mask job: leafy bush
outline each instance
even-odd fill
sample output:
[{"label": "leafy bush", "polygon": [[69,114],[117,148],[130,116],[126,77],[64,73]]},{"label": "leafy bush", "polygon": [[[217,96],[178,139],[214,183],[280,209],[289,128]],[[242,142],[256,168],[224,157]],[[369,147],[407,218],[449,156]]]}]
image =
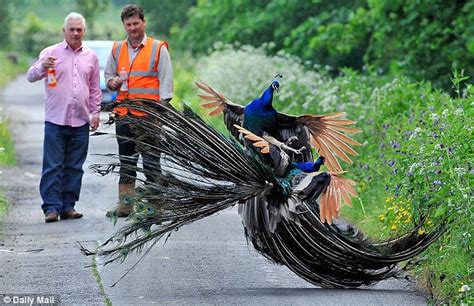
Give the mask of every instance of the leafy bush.
[{"label": "leafy bush", "polygon": [[[472,118],[474,114],[472,96],[466,91],[464,96],[453,99],[444,93],[430,90],[425,86],[412,88],[411,92],[418,92],[418,98],[405,102],[410,105],[405,112],[386,118],[381,135],[380,147],[381,155],[376,166],[382,173],[389,173],[384,181],[385,187],[391,194],[387,199],[386,212],[379,217],[390,230],[396,231],[404,228],[411,223],[411,217],[421,211],[429,213],[428,229],[448,219],[448,232],[419,259],[423,264],[422,268],[417,265],[415,271],[425,277],[434,287],[437,298],[470,304],[473,298],[468,289],[472,287],[473,270],[471,257],[465,254],[472,254],[474,226],[472,222],[474,218],[472,207],[473,194],[472,190],[474,174],[473,155]],[[462,77],[456,75],[454,84],[458,84]],[[393,99],[397,97],[387,97]]]},{"label": "leafy bush", "polygon": [[[372,33],[366,54],[366,62],[374,65],[379,68],[395,72],[402,71],[409,75],[417,80],[431,80],[434,84],[443,86],[446,90],[450,89],[451,83],[448,77],[452,70],[465,68],[470,69],[474,63],[474,41],[472,37],[474,30],[474,1],[451,1],[447,2],[439,0],[417,1],[399,0],[395,1],[369,1]],[[474,71],[470,70],[466,73],[473,79]]]},{"label": "leafy bush", "polygon": [[19,38],[12,41],[14,49],[23,51],[31,55],[37,56],[41,50],[50,45],[61,41],[62,37],[60,28],[51,28],[44,24],[36,14],[32,13],[28,13],[24,20],[20,23],[17,19],[13,23],[13,36]]},{"label": "leafy bush", "polygon": [[[16,161],[14,145],[10,134],[8,128],[7,123],[0,120],[0,165],[12,165],[16,164]],[[0,107],[0,112],[1,114],[2,110]]]},{"label": "leafy bush", "polygon": [[189,9],[186,22],[180,21],[180,26],[175,28],[172,34],[178,42],[177,46],[201,54],[209,51],[215,42],[232,43],[236,42],[257,47],[270,42],[275,44],[274,53],[283,50],[302,59],[323,65],[330,65],[338,73],[342,68],[347,67],[360,71],[373,70],[380,74],[403,73],[416,81],[431,80],[435,86],[450,90],[450,81],[446,76],[454,69],[470,69],[465,73],[473,79],[474,51],[474,0],[464,1],[450,1],[434,0],[418,1],[394,0],[294,1],[289,6],[288,1],[275,0],[257,1],[242,0],[240,1],[197,1],[197,5]]},{"label": "leafy bush", "polygon": [[[24,71],[28,65],[27,60],[23,54],[15,53],[8,53],[0,50],[0,71],[3,71],[0,75],[0,89],[8,82],[12,80],[20,73]],[[4,119],[3,109],[0,106],[0,165],[13,165],[16,163],[16,159],[14,145],[8,128],[7,123]]]}]

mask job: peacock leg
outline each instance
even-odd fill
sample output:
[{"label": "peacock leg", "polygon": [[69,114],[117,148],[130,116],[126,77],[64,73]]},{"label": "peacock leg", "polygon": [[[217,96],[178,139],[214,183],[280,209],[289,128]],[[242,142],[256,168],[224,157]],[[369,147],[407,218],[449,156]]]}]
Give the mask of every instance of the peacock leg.
[{"label": "peacock leg", "polygon": [[[273,137],[268,135],[265,135],[261,138],[264,138],[267,142],[276,146],[283,150],[291,152],[299,155],[300,154],[305,150],[305,147],[304,146],[299,149],[296,149],[291,147],[284,143],[279,141]],[[289,141],[291,139],[290,137]]]}]

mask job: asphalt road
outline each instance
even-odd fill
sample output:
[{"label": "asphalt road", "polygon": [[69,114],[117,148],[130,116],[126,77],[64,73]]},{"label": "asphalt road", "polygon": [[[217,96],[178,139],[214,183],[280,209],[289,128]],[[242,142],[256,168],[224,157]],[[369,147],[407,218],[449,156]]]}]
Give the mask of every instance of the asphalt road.
[{"label": "asphalt road", "polygon": [[[427,305],[426,296],[412,283],[405,280],[391,280],[382,282],[370,289],[356,290],[322,289],[315,287],[296,276],[286,268],[271,264],[247,245],[236,207],[183,228],[173,234],[166,244],[158,243],[139,265],[114,287],[109,287],[137,260],[138,256],[130,256],[125,263],[103,266],[99,257],[95,262],[98,266],[98,275],[92,270],[93,258],[82,255],[74,242],[79,242],[93,249],[98,241],[106,240],[120,226],[120,222],[114,227],[105,216],[105,212],[118,200],[116,189],[117,178],[112,176],[100,177],[90,171],[87,166],[102,159],[94,154],[117,152],[115,138],[101,137],[91,137],[89,157],[86,162],[81,198],[75,208],[85,214],[83,219],[69,220],[46,224],[40,208],[41,202],[38,187],[41,170],[43,131],[43,82],[29,83],[22,75],[0,93],[0,106],[3,120],[8,120],[13,133],[20,165],[12,168],[1,168],[0,187],[5,190],[11,203],[11,208],[5,220],[4,232],[0,237],[0,305],[14,296],[22,296],[36,294],[48,297],[52,295],[63,304],[104,304],[107,299],[116,305],[171,304],[216,304],[273,305],[277,304],[308,305]],[[107,115],[103,114],[102,123],[106,121]],[[113,127],[105,131],[113,131]]]}]

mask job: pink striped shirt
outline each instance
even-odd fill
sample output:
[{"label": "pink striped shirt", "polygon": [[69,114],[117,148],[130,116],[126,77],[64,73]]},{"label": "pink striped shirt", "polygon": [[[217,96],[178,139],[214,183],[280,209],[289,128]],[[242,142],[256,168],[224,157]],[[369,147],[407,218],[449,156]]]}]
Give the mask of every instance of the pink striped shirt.
[{"label": "pink striped shirt", "polygon": [[[63,42],[50,46],[41,51],[38,59],[29,69],[27,75],[28,81],[33,82],[44,79],[45,93],[45,120],[58,125],[77,127],[89,123],[91,116],[99,118],[100,112],[101,93],[100,86],[100,74],[99,63],[96,54],[90,49],[84,46],[74,50],[64,41]],[[49,56],[56,57],[55,64],[57,83],[56,88],[48,88],[47,83],[46,72],[42,65],[43,60]]]}]

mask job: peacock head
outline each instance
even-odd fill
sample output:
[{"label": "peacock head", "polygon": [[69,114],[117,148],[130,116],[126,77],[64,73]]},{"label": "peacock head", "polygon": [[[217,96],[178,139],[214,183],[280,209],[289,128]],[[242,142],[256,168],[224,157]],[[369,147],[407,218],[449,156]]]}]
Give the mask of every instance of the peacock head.
[{"label": "peacock head", "polygon": [[272,82],[271,87],[274,91],[278,92],[280,85],[279,80],[284,77],[280,74],[277,74],[274,78],[274,80]]},{"label": "peacock head", "polygon": [[317,160],[316,159],[315,164],[319,165],[323,165],[325,161],[325,157],[321,156],[319,156]]},{"label": "peacock head", "polygon": [[313,167],[312,168],[313,172],[319,171],[321,166],[324,164],[325,160],[326,159],[322,156],[319,156],[317,160],[313,163]]}]

